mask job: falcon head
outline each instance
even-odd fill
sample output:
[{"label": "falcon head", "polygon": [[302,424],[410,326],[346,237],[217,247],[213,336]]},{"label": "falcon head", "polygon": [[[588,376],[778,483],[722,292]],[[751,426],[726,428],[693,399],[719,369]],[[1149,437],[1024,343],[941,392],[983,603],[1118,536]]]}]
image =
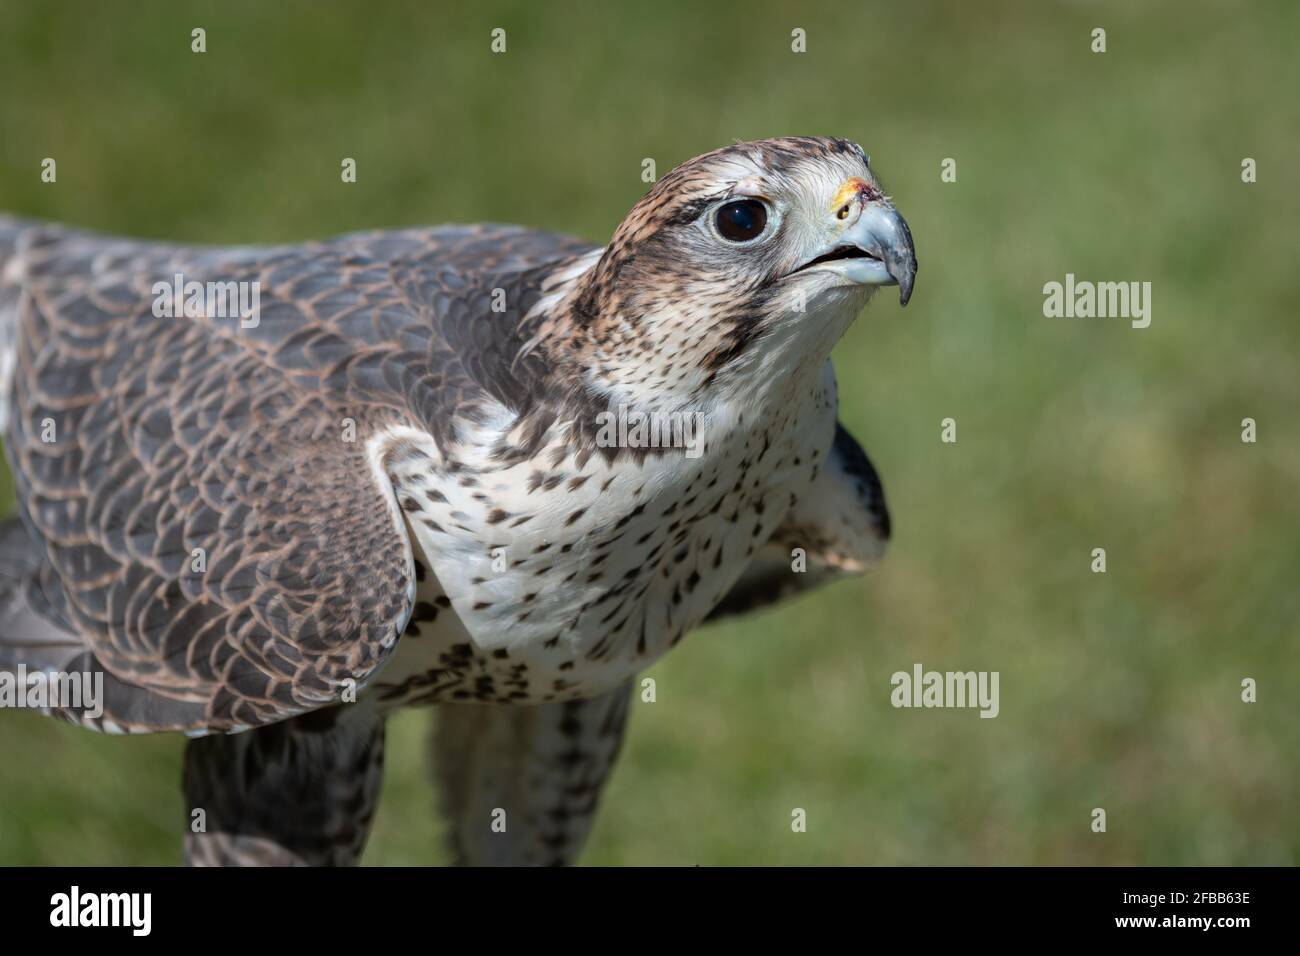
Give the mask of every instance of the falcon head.
[{"label": "falcon head", "polygon": [[774,366],[773,354],[803,365],[820,363],[877,287],[897,284],[903,306],[911,296],[917,265],[910,230],[870,168],[868,156],[856,142],[820,137],[789,137],[736,144],[689,160],[666,174],[628,214],[599,259],[575,287],[571,312],[576,325],[588,329],[588,351],[609,382],[637,373],[647,386],[698,390],[731,367]]}]

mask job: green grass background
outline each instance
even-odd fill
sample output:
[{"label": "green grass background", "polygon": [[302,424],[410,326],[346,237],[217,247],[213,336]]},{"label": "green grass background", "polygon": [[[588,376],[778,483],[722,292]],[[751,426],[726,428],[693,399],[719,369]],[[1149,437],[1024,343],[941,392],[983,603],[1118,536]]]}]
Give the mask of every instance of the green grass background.
[{"label": "green grass background", "polygon": [[[598,864],[1294,864],[1300,854],[1300,672],[1296,658],[1300,597],[1300,279],[1297,272],[1300,5],[1288,2],[564,4],[20,2],[0,2],[0,208],[125,234],[214,243],[295,241],[369,227],[477,220],[516,222],[604,239],[642,192],[641,159],[653,156],[660,170],[731,140],[800,133],[833,134],[861,141],[913,229],[921,262],[916,295],[905,313],[883,293],[837,349],[842,416],[883,472],[897,532],[880,570],[751,619],[703,629],[653,669],[659,700],[635,705],[628,743],[583,861]],[[0,864],[169,864],[180,860],[179,737],[109,739],[23,713],[0,713]],[[365,862],[420,865],[442,859],[423,753],[429,712],[409,712],[393,722],[384,800]],[[889,675],[918,661],[932,668],[1001,671],[1001,716],[891,708]],[[1153,324],[1043,318],[1041,285],[1069,272],[1086,279],[1153,282]],[[957,418],[958,444],[939,443],[939,420]],[[1091,548],[1107,548],[1109,573],[1089,573]],[[359,182],[340,183],[341,157],[357,158]],[[508,30],[508,53],[489,53],[491,28]],[[192,27],[207,28],[208,53],[189,52]],[[38,181],[45,156],[58,159],[58,184]],[[1244,676],[1259,681],[1259,703],[1239,701]],[[1091,808],[1108,810],[1108,833],[1090,832]],[[1244,156],[1258,160],[1259,183],[1240,182]],[[1239,441],[1245,416],[1258,420],[1258,444]],[[1108,52],[1089,52],[1094,26],[1108,30]],[[940,182],[942,158],[957,159],[958,182]],[[807,54],[790,52],[792,28],[807,30]],[[790,831],[793,807],[807,810],[807,833]]]}]

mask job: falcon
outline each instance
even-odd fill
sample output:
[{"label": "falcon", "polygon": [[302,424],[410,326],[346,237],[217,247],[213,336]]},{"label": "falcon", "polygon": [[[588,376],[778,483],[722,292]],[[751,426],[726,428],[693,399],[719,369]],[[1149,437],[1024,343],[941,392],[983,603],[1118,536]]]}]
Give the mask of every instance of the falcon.
[{"label": "falcon", "polygon": [[[466,864],[568,864],[578,855],[621,742],[634,678],[706,619],[760,607],[839,575],[861,572],[881,556],[890,530],[880,480],[860,446],[839,424],[830,351],[878,287],[896,285],[906,305],[917,270],[911,235],[857,144],[833,138],[791,137],[735,144],[689,160],[655,183],[601,248],[561,235],[496,224],[379,231],[293,246],[206,248],[105,237],[57,225],[0,218],[0,376],[4,444],[21,510],[0,532],[0,670],[46,675],[93,674],[103,685],[95,702],[48,699],[46,713],[107,734],[185,733],[184,787],[196,831],[185,835],[185,861],[191,865],[346,864],[359,860],[380,789],[386,715],[403,706],[439,705],[431,751],[455,859]],[[609,441],[601,420],[631,413],[645,418],[690,416],[697,446]],[[159,308],[160,289],[200,289],[179,308]]]}]

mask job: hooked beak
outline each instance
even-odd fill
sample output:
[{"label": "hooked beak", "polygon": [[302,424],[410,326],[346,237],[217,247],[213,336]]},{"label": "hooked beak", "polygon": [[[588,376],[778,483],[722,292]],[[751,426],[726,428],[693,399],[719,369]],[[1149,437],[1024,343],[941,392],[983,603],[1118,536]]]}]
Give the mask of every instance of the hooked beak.
[{"label": "hooked beak", "polygon": [[914,246],[908,225],[895,209],[883,201],[863,203],[855,220],[815,257],[794,271],[818,270],[833,271],[853,284],[884,285],[898,285],[900,289],[900,305],[906,306],[910,298],[917,269]]}]

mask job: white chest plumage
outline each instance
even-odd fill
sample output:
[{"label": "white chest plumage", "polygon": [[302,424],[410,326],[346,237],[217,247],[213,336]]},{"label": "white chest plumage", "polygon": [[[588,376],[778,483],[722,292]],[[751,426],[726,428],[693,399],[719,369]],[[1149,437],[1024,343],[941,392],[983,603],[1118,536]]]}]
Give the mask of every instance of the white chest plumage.
[{"label": "white chest plumage", "polygon": [[437,701],[536,702],[587,697],[610,688],[655,661],[702,620],[725,595],[824,462],[833,439],[836,413],[834,380],[828,365],[824,374],[759,415],[726,415],[703,423],[704,453],[692,459],[675,450],[641,459],[623,455],[612,463],[594,453],[580,467],[574,454],[559,458],[550,447],[522,464],[447,472],[430,443],[391,468],[391,478],[411,531],[417,559],[417,604],[412,626],[372,688],[390,706]]}]

